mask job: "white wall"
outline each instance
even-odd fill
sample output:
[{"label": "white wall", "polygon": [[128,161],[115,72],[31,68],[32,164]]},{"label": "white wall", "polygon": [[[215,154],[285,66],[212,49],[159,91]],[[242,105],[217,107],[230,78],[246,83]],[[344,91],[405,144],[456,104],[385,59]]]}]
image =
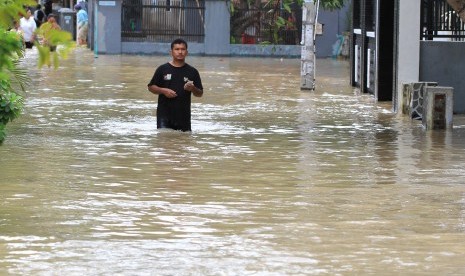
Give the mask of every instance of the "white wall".
[{"label": "white wall", "polygon": [[[402,99],[402,83],[419,82],[420,54],[420,22],[421,0],[399,0],[399,30],[398,53],[398,66],[397,91],[398,99]],[[397,110],[401,110],[401,101],[397,101]]]}]

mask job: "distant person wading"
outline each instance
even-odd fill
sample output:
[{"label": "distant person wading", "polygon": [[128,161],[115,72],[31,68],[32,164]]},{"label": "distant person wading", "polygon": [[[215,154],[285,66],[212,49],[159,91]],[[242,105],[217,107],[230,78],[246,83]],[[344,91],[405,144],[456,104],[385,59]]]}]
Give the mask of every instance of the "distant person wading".
[{"label": "distant person wading", "polygon": [[32,15],[32,10],[29,8],[26,9],[26,13],[20,20],[20,27],[22,31],[24,41],[26,48],[32,48],[34,44],[36,37],[35,30],[36,32],[37,26],[37,25]]},{"label": "distant person wading", "polygon": [[76,16],[77,20],[77,45],[84,46],[88,45],[87,44],[88,26],[88,15],[86,11],[82,8],[81,4],[78,4],[74,6],[74,8],[77,12]]},{"label": "distant person wading", "polygon": [[45,17],[45,13],[42,9],[42,7],[39,3],[36,7],[36,10],[34,12],[34,19],[36,23],[37,28],[41,28],[40,27],[45,20],[46,16]]}]

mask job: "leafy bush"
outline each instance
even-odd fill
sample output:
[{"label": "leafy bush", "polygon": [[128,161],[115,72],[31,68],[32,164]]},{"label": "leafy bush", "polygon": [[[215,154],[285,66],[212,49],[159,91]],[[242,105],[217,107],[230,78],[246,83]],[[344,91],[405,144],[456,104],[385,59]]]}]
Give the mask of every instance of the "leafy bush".
[{"label": "leafy bush", "polygon": [[[19,15],[25,13],[24,6],[34,6],[38,3],[33,0],[0,0],[0,144],[5,140],[5,134],[6,124],[17,118],[22,112],[24,105],[24,97],[19,93],[25,91],[25,86],[29,81],[27,70],[19,67],[19,60],[23,57],[24,51],[21,35],[14,31],[9,31],[12,26],[14,21],[19,21]],[[66,58],[68,53],[73,49],[73,44],[71,33],[59,30],[46,30],[42,29],[38,34],[46,37],[54,45],[61,46],[51,54],[49,46],[36,44],[39,53],[38,66],[41,67],[45,65],[50,66],[53,64],[57,69],[59,58]]]},{"label": "leafy bush", "polygon": [[17,69],[17,60],[21,57],[23,52],[21,40],[17,33],[8,31],[1,27],[0,28],[0,145],[5,138],[5,126],[20,115],[24,105],[23,97],[16,93],[11,83],[18,84],[19,89],[24,89],[23,83],[25,83],[24,77],[24,73]]},{"label": "leafy bush", "polygon": [[13,92],[6,92],[8,93],[0,94],[0,124],[6,125],[7,123],[12,121],[20,115],[23,109],[24,104],[24,100],[23,97]]}]

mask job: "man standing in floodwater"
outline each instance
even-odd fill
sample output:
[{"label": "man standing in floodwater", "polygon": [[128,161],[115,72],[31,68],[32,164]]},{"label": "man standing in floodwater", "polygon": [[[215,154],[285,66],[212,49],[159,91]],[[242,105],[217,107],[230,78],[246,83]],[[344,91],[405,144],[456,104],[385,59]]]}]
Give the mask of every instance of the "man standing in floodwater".
[{"label": "man standing in floodwater", "polygon": [[176,130],[187,131],[191,131],[191,94],[197,97],[202,97],[203,93],[203,88],[200,76],[198,70],[185,62],[185,59],[188,54],[188,46],[186,41],[182,39],[175,39],[171,44],[171,49],[170,53],[172,57],[172,61],[159,66],[156,70],[151,80],[148,85],[148,90],[154,94],[158,94],[157,121],[157,128],[170,128]]}]

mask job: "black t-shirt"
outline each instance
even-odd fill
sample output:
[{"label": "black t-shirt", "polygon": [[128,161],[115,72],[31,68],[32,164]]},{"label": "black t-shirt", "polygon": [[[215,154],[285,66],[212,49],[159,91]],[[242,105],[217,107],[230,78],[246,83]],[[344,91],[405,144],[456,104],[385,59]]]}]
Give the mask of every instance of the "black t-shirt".
[{"label": "black t-shirt", "polygon": [[37,21],[43,22],[44,20],[45,14],[41,9],[37,9],[34,13],[34,19]]},{"label": "black t-shirt", "polygon": [[50,13],[52,13],[53,3],[53,1],[51,0],[45,0],[44,5],[44,10],[46,18]]},{"label": "black t-shirt", "polygon": [[181,67],[175,67],[169,63],[165,63],[157,68],[148,86],[155,84],[160,87],[172,89],[177,93],[177,97],[173,98],[168,98],[163,95],[158,95],[157,120],[157,127],[160,128],[168,127],[178,130],[187,131],[191,131],[191,92],[184,90],[184,84],[189,81],[193,81],[194,85],[198,88],[203,90],[201,79],[198,70],[188,64]]}]

